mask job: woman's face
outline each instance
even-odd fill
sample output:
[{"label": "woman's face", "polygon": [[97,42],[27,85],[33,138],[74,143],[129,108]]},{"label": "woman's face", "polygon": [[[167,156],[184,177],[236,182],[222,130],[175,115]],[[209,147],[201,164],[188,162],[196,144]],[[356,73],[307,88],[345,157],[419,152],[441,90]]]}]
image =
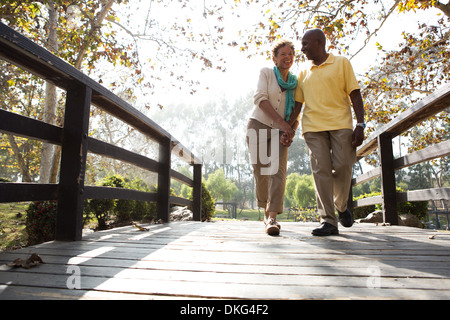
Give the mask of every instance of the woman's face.
[{"label": "woman's face", "polygon": [[284,46],[279,49],[277,54],[273,59],[273,60],[275,64],[281,71],[283,69],[288,71],[293,64],[294,60],[294,53],[292,49],[288,46]]}]

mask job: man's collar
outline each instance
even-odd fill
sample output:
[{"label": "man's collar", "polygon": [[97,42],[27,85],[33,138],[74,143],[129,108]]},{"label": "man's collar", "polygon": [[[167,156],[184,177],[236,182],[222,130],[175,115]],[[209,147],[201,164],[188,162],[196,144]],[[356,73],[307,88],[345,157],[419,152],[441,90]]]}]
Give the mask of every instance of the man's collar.
[{"label": "man's collar", "polygon": [[331,53],[329,53],[328,56],[328,58],[321,64],[319,66],[315,65],[313,61],[310,61],[310,69],[315,68],[313,67],[318,67],[326,64],[330,64],[334,63],[334,59],[335,59],[334,55]]}]

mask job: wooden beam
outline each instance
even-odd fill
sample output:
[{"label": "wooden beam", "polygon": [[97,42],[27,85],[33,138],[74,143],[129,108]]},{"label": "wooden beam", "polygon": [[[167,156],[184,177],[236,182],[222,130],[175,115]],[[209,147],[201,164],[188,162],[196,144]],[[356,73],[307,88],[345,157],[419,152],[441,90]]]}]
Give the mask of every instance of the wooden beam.
[{"label": "wooden beam", "polygon": [[37,201],[56,200],[58,191],[58,184],[49,184],[27,183],[0,183],[0,203],[14,202],[31,201]]},{"label": "wooden beam", "polygon": [[395,119],[384,125],[371,134],[357,150],[357,158],[358,160],[369,154],[376,149],[378,136],[384,133],[390,133],[393,138],[441,111],[447,109],[450,105],[450,83],[444,85],[437,90],[420,101],[396,117]]},{"label": "wooden beam", "polygon": [[61,144],[62,128],[37,120],[33,119],[17,114],[3,110],[0,110],[0,132],[30,139],[35,139],[37,140],[55,144]]},{"label": "wooden beam", "polygon": [[153,202],[157,202],[157,195],[158,194],[129,189],[101,186],[85,186],[84,199],[120,199],[142,201]]},{"label": "wooden beam", "polygon": [[93,153],[100,155],[105,156],[121,161],[134,165],[152,172],[158,172],[159,165],[157,161],[150,159],[146,157],[127,150],[90,137],[88,139],[88,150]]},{"label": "wooden beam", "polygon": [[386,132],[378,137],[378,142],[380,159],[381,177],[381,185],[383,204],[384,218],[384,222],[394,225],[398,225],[398,218],[396,198],[395,171],[393,164],[392,136]]},{"label": "wooden beam", "polygon": [[193,187],[194,185],[194,181],[186,176],[172,169],[170,171],[171,178],[176,180],[190,187]]},{"label": "wooden beam", "polygon": [[194,221],[201,221],[202,219],[202,185],[202,165],[200,164],[194,164],[194,177],[193,198],[193,217]]},{"label": "wooden beam", "polygon": [[397,198],[398,202],[417,201],[443,200],[447,200],[450,199],[450,188],[432,188],[428,189],[414,190],[397,194]]},{"label": "wooden beam", "polygon": [[353,187],[363,183],[371,180],[381,175],[381,171],[380,167],[373,169],[363,174],[362,175],[352,179],[352,185]]},{"label": "wooden beam", "polygon": [[71,241],[76,241],[81,240],[83,223],[83,200],[85,172],[87,151],[87,141],[89,125],[89,119],[92,90],[86,86],[74,85],[69,87],[67,93],[64,124],[63,134],[61,164],[58,200],[58,208],[56,226],[56,240]]},{"label": "wooden beam", "polygon": [[191,202],[190,200],[175,196],[170,196],[169,198],[169,202],[172,204],[184,206],[192,206],[193,204],[192,200]]},{"label": "wooden beam", "polygon": [[170,204],[169,200],[170,194],[170,182],[171,160],[171,139],[166,139],[160,142],[159,155],[158,187],[157,217],[157,219],[160,219],[166,222],[169,222],[169,208]]},{"label": "wooden beam", "polygon": [[445,156],[450,155],[450,140],[434,145],[412,153],[400,158],[394,160],[394,166],[396,170],[414,165],[420,163]]}]

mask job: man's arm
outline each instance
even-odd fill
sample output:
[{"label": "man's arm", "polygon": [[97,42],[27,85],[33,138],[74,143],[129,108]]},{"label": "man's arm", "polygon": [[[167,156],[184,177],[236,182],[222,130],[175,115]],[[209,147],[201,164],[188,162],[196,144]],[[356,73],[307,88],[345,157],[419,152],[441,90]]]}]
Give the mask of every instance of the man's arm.
[{"label": "man's arm", "polygon": [[[351,92],[350,97],[357,120],[358,123],[364,123],[364,105],[361,94],[360,90],[359,89]],[[355,148],[361,145],[364,139],[364,128],[359,126],[356,126],[353,132],[352,141],[352,146]]]},{"label": "man's arm", "polygon": [[290,117],[289,124],[292,128],[293,130],[297,130],[299,123],[300,114],[302,109],[302,103],[295,101],[295,107]]}]

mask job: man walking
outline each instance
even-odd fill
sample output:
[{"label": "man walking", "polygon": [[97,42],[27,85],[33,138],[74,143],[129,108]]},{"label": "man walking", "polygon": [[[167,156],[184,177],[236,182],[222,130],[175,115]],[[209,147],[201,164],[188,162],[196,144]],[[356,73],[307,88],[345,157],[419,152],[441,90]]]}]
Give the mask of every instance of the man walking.
[{"label": "man walking", "polygon": [[[338,220],[335,213],[335,208],[338,212],[339,222],[345,227],[351,227],[353,223],[353,214],[346,208],[351,185],[352,173],[352,167],[356,160],[356,147],[362,144],[364,137],[364,107],[358,83],[349,60],[344,57],[334,55],[326,52],[326,38],[321,29],[314,29],[306,32],[302,40],[302,51],[310,62],[310,66],[301,71],[298,77],[298,84],[295,94],[295,100],[303,104],[302,129],[303,135],[310,150],[311,164],[315,185],[318,210],[321,218],[321,226],[311,232],[316,236],[338,235]],[[358,123],[354,128],[351,107],[352,105]]]}]

